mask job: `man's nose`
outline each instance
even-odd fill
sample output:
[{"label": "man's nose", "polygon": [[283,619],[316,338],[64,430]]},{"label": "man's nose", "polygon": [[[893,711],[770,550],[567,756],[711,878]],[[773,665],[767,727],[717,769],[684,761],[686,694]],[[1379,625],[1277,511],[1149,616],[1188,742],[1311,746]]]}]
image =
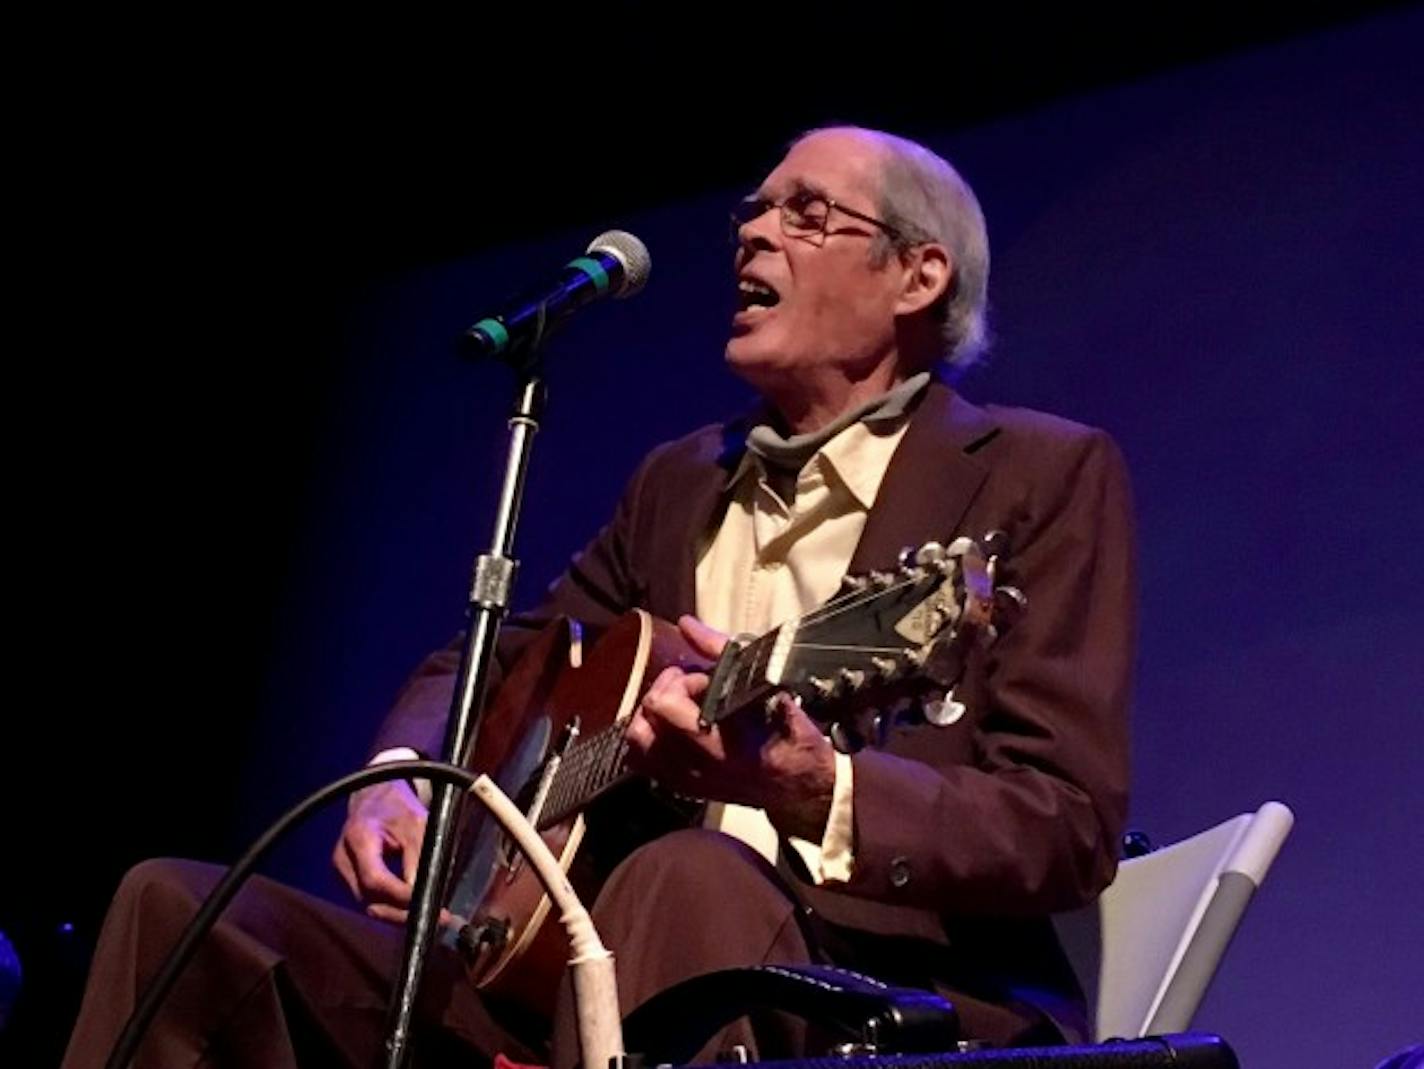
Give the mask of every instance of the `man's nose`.
[{"label": "man's nose", "polygon": [[767,250],[774,249],[781,235],[780,218],[780,208],[770,205],[761,214],[750,220],[743,222],[737,229],[737,238],[739,246],[753,250]]}]

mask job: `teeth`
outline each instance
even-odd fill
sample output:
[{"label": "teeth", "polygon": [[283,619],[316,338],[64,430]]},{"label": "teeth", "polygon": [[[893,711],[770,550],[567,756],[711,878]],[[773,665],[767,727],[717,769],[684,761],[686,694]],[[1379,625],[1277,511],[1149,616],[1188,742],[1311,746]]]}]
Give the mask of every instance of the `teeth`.
[{"label": "teeth", "polygon": [[737,288],[740,310],[748,312],[770,308],[779,303],[780,296],[774,289],[754,279],[748,278],[738,278]]}]

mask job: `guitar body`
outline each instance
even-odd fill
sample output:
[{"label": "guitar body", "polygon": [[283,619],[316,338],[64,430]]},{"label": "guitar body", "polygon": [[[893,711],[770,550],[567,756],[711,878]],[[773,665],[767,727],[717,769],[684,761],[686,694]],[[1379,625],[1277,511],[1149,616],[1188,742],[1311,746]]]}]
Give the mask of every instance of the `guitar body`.
[{"label": "guitar body", "polygon": [[[552,752],[575,726],[580,740],[628,720],[643,693],[666,665],[699,666],[676,628],[637,609],[616,621],[589,652],[582,649],[578,626],[563,618],[549,625],[519,657],[486,714],[470,766],[488,773],[528,816],[538,803],[537,788]],[[548,1014],[568,953],[566,936],[532,867],[514,850],[482,807],[471,806],[456,864],[450,912],[473,923],[459,941],[471,982],[494,995],[541,1014]],[[620,804],[621,786],[593,807],[541,829],[541,836],[565,871],[583,903],[590,904],[613,864],[640,842],[675,824],[671,818],[644,829],[650,813],[646,805]],[[482,941],[471,937],[481,930],[487,935]]]}]

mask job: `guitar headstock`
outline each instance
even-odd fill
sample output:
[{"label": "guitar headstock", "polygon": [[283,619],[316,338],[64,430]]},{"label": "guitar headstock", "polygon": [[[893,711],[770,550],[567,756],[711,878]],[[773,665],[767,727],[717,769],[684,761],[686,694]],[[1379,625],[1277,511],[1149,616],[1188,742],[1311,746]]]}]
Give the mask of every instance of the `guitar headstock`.
[{"label": "guitar headstock", "polygon": [[1006,547],[997,532],[980,542],[962,536],[946,547],[934,542],[902,552],[897,569],[847,578],[840,592],[826,604],[735,650],[736,667],[719,668],[702,711],[708,725],[777,690],[793,693],[809,714],[846,732],[865,708],[913,707],[931,721],[952,716],[952,692],[975,645],[991,643],[1027,603],[1019,590],[997,585],[996,572]]}]

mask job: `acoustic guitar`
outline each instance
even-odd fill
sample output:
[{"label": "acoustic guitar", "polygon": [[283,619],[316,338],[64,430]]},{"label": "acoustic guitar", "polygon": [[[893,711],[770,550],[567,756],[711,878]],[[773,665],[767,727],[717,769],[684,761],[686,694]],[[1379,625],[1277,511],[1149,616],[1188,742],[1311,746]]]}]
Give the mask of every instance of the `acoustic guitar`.
[{"label": "acoustic guitar", "polygon": [[[490,774],[521,808],[561,862],[582,902],[590,902],[613,865],[639,844],[695,818],[697,802],[660,795],[628,771],[624,728],[645,689],[666,665],[711,673],[700,715],[705,726],[753,710],[759,716],[773,696],[788,692],[825,728],[838,749],[849,752],[879,740],[897,722],[953,723],[964,711],[952,695],[972,647],[989,641],[1026,602],[1018,590],[995,583],[1002,536],[995,534],[980,543],[964,537],[945,547],[933,542],[901,554],[899,569],[848,578],[831,601],[760,636],[732,638],[717,663],[709,667],[689,649],[675,626],[636,609],[620,618],[585,652],[579,624],[563,618],[547,626],[515,662],[484,719],[471,765]],[[489,994],[541,1013],[548,1011],[567,956],[565,937],[536,876],[481,808],[471,807],[457,858],[449,908],[471,981]]]}]

